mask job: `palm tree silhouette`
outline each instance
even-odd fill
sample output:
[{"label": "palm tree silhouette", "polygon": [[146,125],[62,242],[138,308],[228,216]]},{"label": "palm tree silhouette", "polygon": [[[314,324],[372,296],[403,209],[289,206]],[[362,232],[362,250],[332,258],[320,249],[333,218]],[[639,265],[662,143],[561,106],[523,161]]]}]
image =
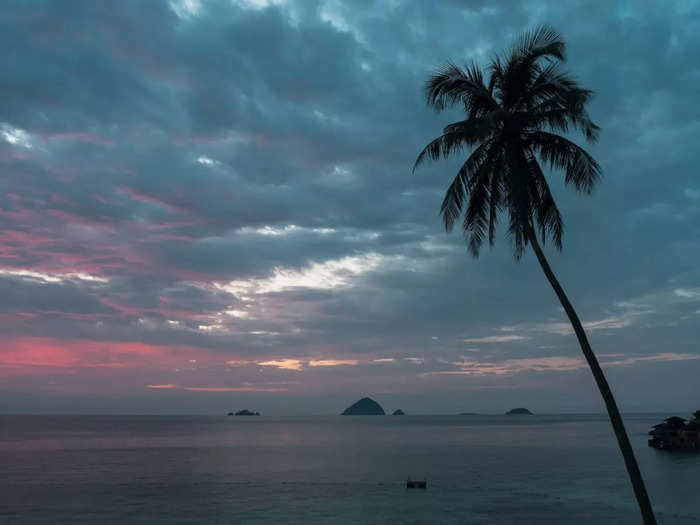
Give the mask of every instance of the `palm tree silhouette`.
[{"label": "palm tree silhouette", "polygon": [[477,258],[485,239],[493,246],[496,226],[500,215],[507,215],[516,259],[520,259],[524,249],[531,245],[542,269],[564,308],[605,403],[645,524],[656,523],[643,480],[614,397],[577,314],[552,270],[540,246],[538,234],[544,244],[548,237],[560,251],[562,247],[563,223],[540,162],[552,169],[564,171],[565,183],[588,195],[600,179],[601,170],[594,158],[578,145],[562,136],[571,128],[581,133],[587,142],[597,141],[599,129],[591,120],[585,107],[594,92],[579,86],[575,80],[559,68],[564,59],[566,44],[555,30],[545,25],[523,34],[505,56],[494,57],[484,72],[476,63],[462,68],[450,62],[428,78],[425,90],[428,105],[439,111],[451,106],[463,107],[467,119],[446,125],[443,134],[428,144],[417,157],[413,171],[426,160],[438,160],[470,148],[471,152],[447,190],[440,210],[447,232],[451,231],[459,218],[464,214],[462,226],[471,254]]}]

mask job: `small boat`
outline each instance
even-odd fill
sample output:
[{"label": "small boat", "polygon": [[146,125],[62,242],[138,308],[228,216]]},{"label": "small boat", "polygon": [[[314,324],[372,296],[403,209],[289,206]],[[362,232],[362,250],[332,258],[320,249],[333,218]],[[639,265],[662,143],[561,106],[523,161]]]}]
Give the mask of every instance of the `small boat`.
[{"label": "small boat", "polygon": [[406,488],[417,488],[426,489],[427,487],[427,480],[414,480],[408,479],[406,483]]}]

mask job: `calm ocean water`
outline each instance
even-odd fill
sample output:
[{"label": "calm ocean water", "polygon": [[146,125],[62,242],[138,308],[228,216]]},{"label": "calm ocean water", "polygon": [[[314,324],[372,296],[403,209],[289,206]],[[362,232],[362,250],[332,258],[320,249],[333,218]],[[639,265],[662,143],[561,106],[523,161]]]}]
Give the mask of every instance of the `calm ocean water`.
[{"label": "calm ocean water", "polygon": [[[77,523],[94,524],[383,523],[467,523],[471,524],[578,523],[614,524],[639,523],[632,493],[607,420],[604,416],[531,416],[265,417],[0,416],[0,523],[7,525]],[[662,452],[646,447],[646,432],[662,415],[627,415],[625,420],[661,524],[700,523],[700,454]],[[426,491],[404,489],[406,477],[427,477],[430,487]]]}]

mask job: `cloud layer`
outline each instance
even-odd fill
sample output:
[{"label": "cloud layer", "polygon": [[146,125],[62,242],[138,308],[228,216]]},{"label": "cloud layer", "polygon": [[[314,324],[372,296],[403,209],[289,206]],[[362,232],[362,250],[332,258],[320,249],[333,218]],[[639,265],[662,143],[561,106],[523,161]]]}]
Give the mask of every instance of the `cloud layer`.
[{"label": "cloud layer", "polygon": [[[519,32],[545,20],[557,27],[569,42],[569,69],[597,94],[590,111],[602,129],[601,143],[590,149],[604,168],[604,181],[592,197],[580,197],[551,178],[566,224],[564,253],[547,252],[602,355],[626,409],[684,408],[692,383],[650,393],[642,378],[698,377],[700,302],[699,242],[700,190],[696,171],[700,113],[694,97],[700,76],[698,6],[691,2],[598,5],[587,2],[419,2],[257,1],[43,2],[40,7],[17,0],[6,3],[0,25],[7,44],[1,49],[0,168],[0,411],[58,410],[63,405],[88,410],[94,398],[122,410],[211,410],[212,405],[188,405],[187,396],[242,396],[273,412],[285,413],[289,398],[300,399],[300,412],[336,411],[320,399],[352,399],[369,392],[431,411],[436,407],[495,411],[528,400],[540,410],[601,409],[565,318],[531,254],[516,264],[504,231],[495,249],[472,261],[459,235],[443,233],[437,211],[458,159],[409,173],[417,152],[459,113],[434,114],[425,107],[420,89],[428,72],[445,61],[486,60]],[[576,402],[567,401],[568,392],[583,392]]]}]

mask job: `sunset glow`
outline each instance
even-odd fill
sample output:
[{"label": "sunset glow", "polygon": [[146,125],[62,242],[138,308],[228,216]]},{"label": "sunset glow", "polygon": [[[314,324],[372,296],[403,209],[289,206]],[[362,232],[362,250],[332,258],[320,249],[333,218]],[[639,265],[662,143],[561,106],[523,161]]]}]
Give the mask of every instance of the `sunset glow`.
[{"label": "sunset glow", "polygon": [[[138,411],[219,412],[238,402],[276,413],[334,413],[349,398],[379,393],[428,413],[435,408],[496,410],[529,398],[543,410],[600,411],[602,406],[569,322],[530,249],[515,262],[506,217],[501,217],[493,249],[483,248],[478,259],[471,258],[461,232],[446,233],[439,211],[446,191],[468,152],[410,173],[417,154],[448,122],[425,104],[423,86],[433,68],[446,61],[486,63],[490,52],[504,48],[507,36],[543,17],[566,35],[571,73],[596,91],[588,109],[602,131],[593,153],[604,173],[597,190],[584,198],[565,187],[563,176],[547,173],[565,225],[562,252],[548,242],[543,249],[576,307],[602,365],[629,410],[667,408],[675,399],[691,397],[700,372],[700,281],[697,230],[700,213],[697,151],[695,35],[685,23],[692,8],[677,6],[655,12],[664,31],[651,32],[645,11],[612,6],[599,12],[601,23],[630,35],[630,41],[606,50],[584,22],[586,8],[550,3],[531,10],[444,2],[428,9],[420,2],[385,2],[368,9],[324,0],[310,8],[294,0],[153,0],[134,8],[130,2],[90,2],[89,10],[55,1],[52,9],[15,3],[1,23],[10,46],[0,52],[7,76],[0,119],[0,412]],[[653,64],[665,64],[674,75],[653,76]],[[662,393],[648,386],[665,383]],[[36,13],[49,9],[50,21]]]}]

